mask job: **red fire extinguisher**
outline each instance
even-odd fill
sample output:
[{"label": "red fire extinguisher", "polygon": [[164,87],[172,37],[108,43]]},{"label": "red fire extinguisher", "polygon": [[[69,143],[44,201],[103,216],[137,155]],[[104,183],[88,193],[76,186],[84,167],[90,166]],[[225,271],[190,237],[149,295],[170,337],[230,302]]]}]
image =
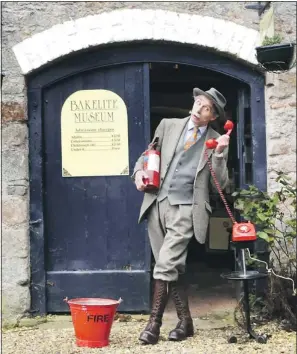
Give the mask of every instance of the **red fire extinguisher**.
[{"label": "red fire extinguisher", "polygon": [[[230,209],[223,193],[217,179],[213,169],[206,150],[205,149],[205,154],[210,170],[212,176],[217,189],[219,193],[224,204],[228,214],[233,223],[232,234],[232,242],[236,243],[239,242],[256,241],[257,238],[255,226],[250,221],[238,223],[235,219]],[[234,126],[233,121],[227,120],[223,128],[228,132],[225,134],[230,135]],[[215,149],[218,143],[215,139],[210,139],[205,142],[207,149]]]},{"label": "red fire extinguisher", "polygon": [[156,137],[150,146],[149,149],[145,151],[144,156],[144,166],[143,168],[148,177],[147,178],[143,178],[143,181],[146,185],[146,189],[151,190],[158,189],[160,185],[160,152],[156,150],[156,146],[160,138]]}]

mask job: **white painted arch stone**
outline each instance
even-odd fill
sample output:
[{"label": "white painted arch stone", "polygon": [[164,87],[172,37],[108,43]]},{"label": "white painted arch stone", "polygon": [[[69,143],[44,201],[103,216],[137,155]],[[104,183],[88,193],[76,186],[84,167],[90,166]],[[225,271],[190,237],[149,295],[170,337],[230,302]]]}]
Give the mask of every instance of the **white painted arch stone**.
[{"label": "white painted arch stone", "polygon": [[211,49],[223,53],[228,53],[252,65],[257,64],[255,53],[255,47],[260,44],[260,37],[259,32],[231,22],[211,17],[187,14],[161,10],[124,9],[103,13],[65,22],[54,26],[29,38],[14,46],[13,49],[23,74],[27,74],[49,62],[66,55],[83,49],[109,43],[124,42],[131,42],[137,40],[159,40],[183,43]]}]

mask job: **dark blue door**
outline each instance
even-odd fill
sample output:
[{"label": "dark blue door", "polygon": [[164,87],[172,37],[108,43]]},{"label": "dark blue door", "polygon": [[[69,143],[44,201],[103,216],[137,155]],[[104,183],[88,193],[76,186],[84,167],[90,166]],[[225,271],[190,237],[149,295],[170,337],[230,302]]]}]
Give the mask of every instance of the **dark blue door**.
[{"label": "dark blue door", "polygon": [[[142,152],[149,139],[149,84],[147,64],[132,64],[128,65],[117,65],[81,73],[62,80],[44,89],[43,100],[44,176],[44,217],[46,288],[46,312],[61,312],[68,311],[68,306],[63,302],[63,298],[85,297],[120,298],[124,300],[119,310],[126,311],[145,311],[149,309],[150,279],[150,250],[146,233],[145,224],[138,225],[137,220],[142,197],[133,184],[129,176],[90,177],[80,177],[66,178],[61,176],[61,111],[63,103],[73,93],[79,90],[104,89],[115,92],[123,99],[127,107],[128,118],[130,175],[137,158]],[[101,161],[94,161],[95,165]]]}]

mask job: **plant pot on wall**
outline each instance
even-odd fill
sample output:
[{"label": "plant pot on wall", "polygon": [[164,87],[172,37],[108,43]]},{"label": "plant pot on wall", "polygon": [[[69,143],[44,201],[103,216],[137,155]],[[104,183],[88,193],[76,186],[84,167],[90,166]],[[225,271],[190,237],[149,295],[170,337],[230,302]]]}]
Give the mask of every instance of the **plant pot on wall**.
[{"label": "plant pot on wall", "polygon": [[278,44],[268,45],[256,47],[257,57],[258,62],[263,65],[264,68],[268,71],[282,71],[290,69],[293,61],[295,49],[295,43],[291,43],[287,44]]}]

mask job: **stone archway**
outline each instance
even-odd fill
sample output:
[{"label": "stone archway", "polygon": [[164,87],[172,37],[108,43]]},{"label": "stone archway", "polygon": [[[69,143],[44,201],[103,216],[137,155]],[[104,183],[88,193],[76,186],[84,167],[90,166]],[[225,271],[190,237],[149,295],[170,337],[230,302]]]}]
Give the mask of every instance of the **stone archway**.
[{"label": "stone archway", "polygon": [[232,22],[205,16],[193,15],[160,10],[148,10],[128,9],[108,12],[97,15],[89,16],[72,21],[68,21],[54,26],[49,29],[35,35],[14,46],[13,49],[23,73],[27,74],[56,59],[81,50],[109,43],[115,43],[139,41],[145,40],[175,42],[194,45],[214,50],[218,53],[223,53],[231,55],[235,58],[241,60],[250,65],[256,65],[255,48],[260,42],[259,32]]}]

